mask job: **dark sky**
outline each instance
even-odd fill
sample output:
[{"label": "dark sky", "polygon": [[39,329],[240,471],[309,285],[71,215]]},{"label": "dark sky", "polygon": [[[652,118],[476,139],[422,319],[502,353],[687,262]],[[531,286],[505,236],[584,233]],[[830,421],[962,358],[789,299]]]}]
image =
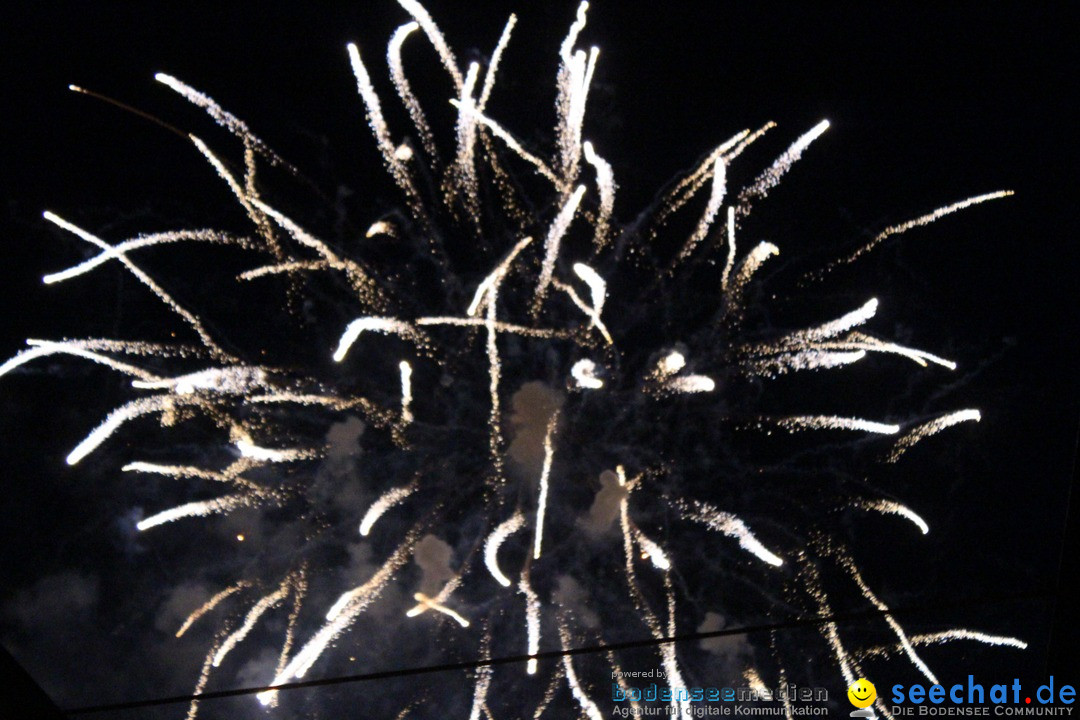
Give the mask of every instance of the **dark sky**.
[{"label": "dark sky", "polygon": [[[891,417],[928,417],[962,407],[979,407],[985,419],[977,426],[949,431],[902,469],[869,480],[935,519],[926,539],[888,521],[862,541],[867,572],[892,603],[943,607],[926,625],[973,627],[1029,640],[1028,653],[978,647],[937,656],[943,679],[971,671],[1035,678],[1045,675],[1054,605],[1043,598],[944,609],[949,601],[1053,590],[1058,577],[1077,426],[1076,179],[1076,24],[1061,4],[835,5],[678,2],[636,7],[602,0],[592,5],[579,46],[601,48],[584,131],[611,161],[620,185],[615,216],[630,222],[666,182],[728,136],[771,120],[779,125],[729,181],[747,182],[801,134],[826,117],[833,126],[759,210],[746,241],[771,240],[784,248],[776,285],[782,307],[768,321],[782,327],[786,319],[828,320],[876,295],[883,305],[872,331],[958,361],[956,373],[909,380],[913,368],[861,374],[810,391],[782,380],[786,398],[843,402]],[[228,147],[228,138],[152,78],[163,70],[211,95],[330,196],[349,187],[347,227],[362,227],[401,201],[383,180],[344,48],[358,42],[397,129],[406,121],[385,78],[384,41],[408,16],[392,2],[321,6],[239,3],[207,11],[142,4],[52,4],[7,11],[0,35],[6,127],[2,150],[3,357],[14,355],[27,337],[159,337],[164,316],[131,280],[110,267],[97,277],[45,289],[39,277],[85,258],[85,248],[40,219],[49,208],[115,242],[146,229],[235,223],[230,196],[189,144],[161,126],[65,88],[83,85]],[[117,448],[98,469],[64,467],[63,456],[107,411],[131,397],[119,380],[71,361],[48,361],[0,379],[3,482],[0,569],[0,640],[65,708],[191,691],[207,641],[172,642],[166,629],[217,576],[199,573],[200,560],[239,525],[216,526],[205,546],[199,530],[161,542],[133,535],[132,518],[154,503],[152,488],[131,489]],[[575,5],[429,2],[427,6],[463,62],[487,57],[511,9],[519,20],[493,95],[491,112],[531,147],[548,147],[554,119],[551,77]],[[809,291],[821,304],[800,305],[792,278],[852,249],[886,227],[963,198],[1007,187],[1015,197],[974,208],[887,243],[862,264]],[[197,249],[181,248],[176,259],[160,254],[156,272],[181,276],[168,287],[197,287],[204,262]],[[450,92],[445,74],[427,48],[406,58],[420,92]],[[254,672],[264,660],[256,649],[212,687],[264,682]],[[415,664],[428,656],[412,646],[398,658],[380,643],[369,669]],[[333,212],[303,183],[293,184],[321,210],[315,222],[335,228]],[[354,699],[342,692],[306,706],[313,714]],[[138,446],[141,430],[119,445]]]}]

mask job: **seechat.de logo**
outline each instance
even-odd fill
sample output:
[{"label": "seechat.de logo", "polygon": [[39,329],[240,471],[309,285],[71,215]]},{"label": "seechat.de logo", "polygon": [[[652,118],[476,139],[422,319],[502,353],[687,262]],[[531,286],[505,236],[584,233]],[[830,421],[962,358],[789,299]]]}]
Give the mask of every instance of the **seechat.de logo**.
[{"label": "seechat.de logo", "polygon": [[848,687],[847,696],[852,705],[858,709],[851,712],[849,716],[858,718],[865,717],[872,717],[873,713],[868,706],[872,704],[877,696],[876,689],[873,684],[863,678],[860,678]]}]

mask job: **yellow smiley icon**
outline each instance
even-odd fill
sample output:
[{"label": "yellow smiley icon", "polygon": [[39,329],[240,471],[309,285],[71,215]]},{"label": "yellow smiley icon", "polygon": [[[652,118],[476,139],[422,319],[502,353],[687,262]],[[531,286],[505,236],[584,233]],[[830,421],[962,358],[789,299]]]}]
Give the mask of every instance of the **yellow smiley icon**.
[{"label": "yellow smiley icon", "polygon": [[873,684],[865,679],[861,678],[850,685],[848,689],[848,698],[852,705],[858,708],[864,708],[870,705],[876,699],[876,689]]}]

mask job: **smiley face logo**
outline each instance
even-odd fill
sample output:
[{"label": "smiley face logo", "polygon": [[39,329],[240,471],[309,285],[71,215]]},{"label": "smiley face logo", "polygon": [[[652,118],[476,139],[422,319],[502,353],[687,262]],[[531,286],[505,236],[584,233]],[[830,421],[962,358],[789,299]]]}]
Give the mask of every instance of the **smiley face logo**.
[{"label": "smiley face logo", "polygon": [[876,689],[873,684],[861,677],[849,686],[847,694],[848,698],[852,705],[858,708],[864,708],[873,703],[876,697]]}]

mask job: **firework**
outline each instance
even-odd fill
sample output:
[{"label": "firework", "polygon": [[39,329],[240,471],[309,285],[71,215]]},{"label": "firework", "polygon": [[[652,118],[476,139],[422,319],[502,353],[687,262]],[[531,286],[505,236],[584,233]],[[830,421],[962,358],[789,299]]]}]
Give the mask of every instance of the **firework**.
[{"label": "firework", "polygon": [[[350,44],[346,53],[375,143],[406,210],[368,219],[367,241],[385,236],[414,254],[406,267],[385,268],[369,245],[325,240],[275,202],[263,179],[268,170],[295,172],[242,122],[211,98],[168,74],[155,79],[211,116],[240,143],[240,168],[193,134],[188,138],[251,222],[248,236],[203,229],[149,234],[112,243],[48,211],[46,220],[100,250],[99,255],[45,277],[45,283],[68,282],[117,261],[165,305],[189,340],[175,345],[116,339],[39,340],[0,367],[0,376],[41,357],[70,354],[130,377],[133,398],[108,414],[66,457],[72,466],[97,456],[128,428],[154,417],[165,428],[167,464],[133,453],[121,470],[225,488],[212,497],[160,509],[135,525],[141,533],[247,508],[294,518],[299,548],[266,547],[267,563],[228,583],[188,617],[176,634],[213,621],[219,626],[196,687],[198,694],[261,622],[288,620],[270,687],[308,677],[359,622],[398,590],[416,603],[393,608],[402,633],[437,631],[454,658],[530,655],[521,665],[472,672],[468,717],[492,717],[502,705],[533,717],[573,710],[594,718],[605,715],[603,689],[584,673],[600,658],[536,658],[537,653],[618,639],[625,632],[657,640],[653,658],[671,688],[689,687],[687,665],[668,638],[686,631],[682,607],[690,590],[734,578],[759,596],[742,602],[765,604],[775,591],[798,613],[831,613],[822,566],[841,571],[899,644],[853,648],[834,622],[822,625],[822,643],[846,683],[865,673],[862,664],[899,655],[934,683],[934,674],[915,648],[962,640],[1021,648],[1021,641],[969,629],[909,636],[829,529],[837,513],[853,508],[906,518],[926,535],[927,521],[898,500],[844,489],[844,477],[829,477],[803,496],[800,523],[787,523],[767,504],[736,502],[751,472],[722,447],[729,432],[852,434],[891,464],[922,439],[981,415],[968,408],[934,418],[861,418],[797,408],[780,415],[758,412],[744,386],[791,373],[841,370],[876,353],[914,364],[920,372],[949,372],[955,362],[870,335],[878,299],[808,327],[777,329],[759,321],[761,276],[782,250],[771,241],[737,244],[741,226],[830,125],[824,120],[799,136],[737,193],[730,186],[743,156],[776,126],[736,132],[661,196],[645,222],[618,224],[618,185],[602,139],[585,139],[584,122],[599,49],[578,47],[589,7],[583,2],[557,54],[555,148],[535,150],[489,112],[501,59],[517,23],[511,15],[486,64],[462,65],[430,15],[416,2],[400,0],[410,19],[393,34],[387,52],[390,81],[413,126],[403,133],[390,125],[365,52]],[[325,363],[267,363],[198,310],[182,304],[136,262],[142,249],[190,243],[236,248],[251,258],[236,283],[277,283],[283,308],[300,296],[350,312],[318,354]],[[433,127],[400,57],[404,43],[427,41],[451,80],[445,98],[457,113],[452,128]],[[332,427],[350,417],[363,427],[361,454],[340,483],[360,486],[361,504],[330,508],[312,478],[333,461]],[[337,576],[320,577],[315,560],[329,547],[348,542],[378,558],[360,582],[333,588]],[[811,276],[818,283],[886,240],[972,205],[1010,195],[1002,190],[962,200],[883,230],[862,248]],[[217,465],[169,449],[168,434],[198,425],[204,446],[231,457]],[[783,651],[741,659],[737,673],[754,678],[791,676]],[[279,328],[305,359],[313,338],[299,325]],[[680,570],[705,542],[713,562]],[[267,706],[286,700],[282,692],[269,689],[258,697]],[[570,586],[593,593],[570,603]],[[686,714],[691,701],[679,698],[671,711]],[[602,660],[609,671],[621,662],[613,652]]]}]

